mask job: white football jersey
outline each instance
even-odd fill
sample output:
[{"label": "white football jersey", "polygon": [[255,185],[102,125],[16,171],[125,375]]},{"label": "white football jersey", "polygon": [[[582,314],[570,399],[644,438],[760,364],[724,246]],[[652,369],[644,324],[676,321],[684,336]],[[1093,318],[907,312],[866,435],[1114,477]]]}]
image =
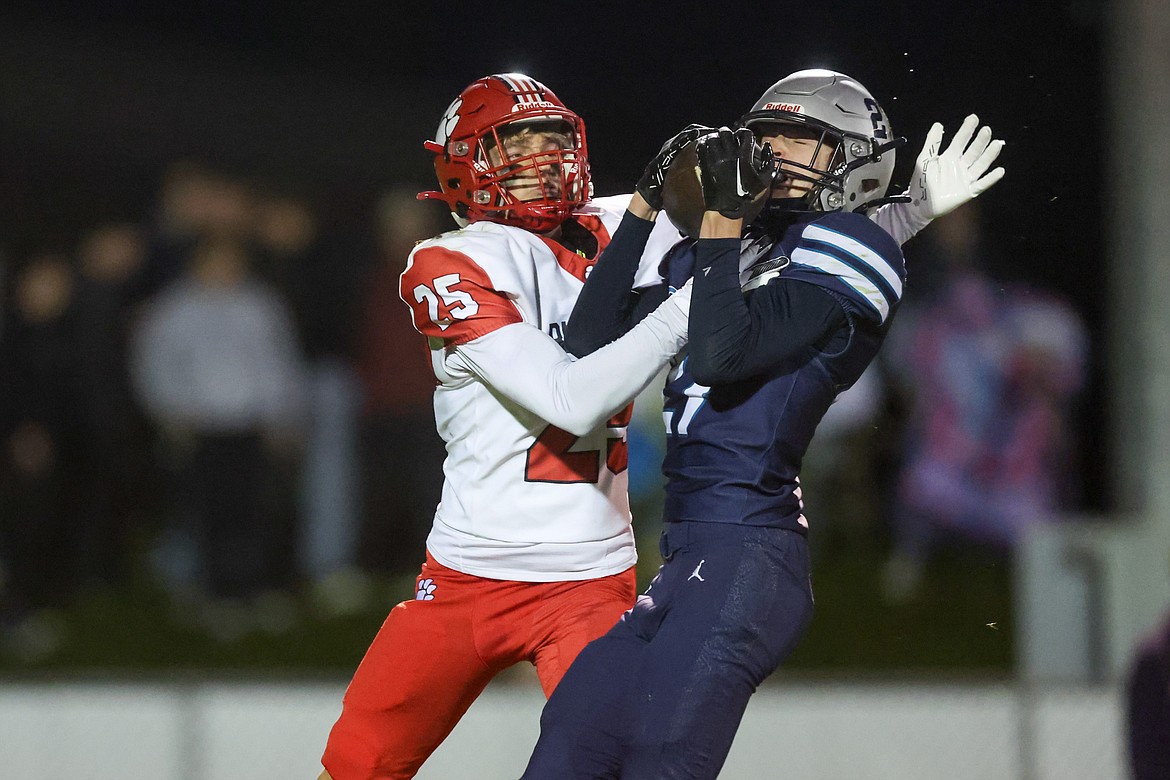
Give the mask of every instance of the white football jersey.
[{"label": "white football jersey", "polygon": [[[452,357],[454,350],[515,322],[530,325],[559,342],[593,260],[527,230],[488,222],[479,222],[420,243],[411,254],[401,278],[400,294],[411,310],[416,329],[428,337],[437,384],[434,400],[437,428],[447,447],[442,495],[426,547],[441,564],[468,574],[496,579],[544,582],[595,578],[623,571],[636,561],[627,492],[626,428],[630,417],[629,407],[584,436],[575,436],[552,425],[494,389]],[[576,213],[575,220],[593,234],[602,250],[620,221],[630,196],[598,199]],[[651,233],[634,286],[659,283],[658,262],[680,237],[664,218]]]}]

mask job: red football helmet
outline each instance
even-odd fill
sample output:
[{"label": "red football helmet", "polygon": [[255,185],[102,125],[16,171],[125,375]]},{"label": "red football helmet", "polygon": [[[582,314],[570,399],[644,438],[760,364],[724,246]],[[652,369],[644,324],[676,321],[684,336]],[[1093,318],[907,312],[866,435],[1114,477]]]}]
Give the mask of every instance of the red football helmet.
[{"label": "red football helmet", "polygon": [[[546,232],[559,226],[575,208],[589,200],[591,192],[584,124],[582,119],[568,108],[544,85],[524,74],[496,74],[475,81],[456,98],[444,113],[433,141],[426,141],[425,147],[436,154],[435,164],[440,190],[420,193],[419,199],[439,199],[447,203],[460,225],[482,220],[517,226],[536,232]],[[527,130],[557,139],[554,149],[525,143],[521,135]]]}]

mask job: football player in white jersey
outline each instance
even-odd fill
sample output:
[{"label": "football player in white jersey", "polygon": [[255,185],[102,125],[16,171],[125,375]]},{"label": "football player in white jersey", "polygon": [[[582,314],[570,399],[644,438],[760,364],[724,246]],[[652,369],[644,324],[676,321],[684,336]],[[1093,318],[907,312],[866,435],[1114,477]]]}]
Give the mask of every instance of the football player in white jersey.
[{"label": "football player in white jersey", "polygon": [[[625,433],[630,403],[686,342],[689,290],[643,303],[655,310],[632,332],[584,359],[575,361],[558,343],[589,269],[619,223],[627,198],[591,200],[584,122],[544,85],[522,74],[501,74],[476,80],[449,106],[428,149],[434,152],[440,190],[419,196],[446,201],[461,228],[422,242],[412,251],[399,288],[419,331],[428,338],[437,382],[434,403],[438,431],[446,442],[445,480],[414,599],[394,607],[355,673],[322,759],[325,779],[411,778],[496,673],[521,661],[533,662],[547,696],[582,647],[608,629],[634,601],[636,556],[628,506]],[[665,220],[647,244],[647,275],[656,275],[657,261],[680,236]]]}]

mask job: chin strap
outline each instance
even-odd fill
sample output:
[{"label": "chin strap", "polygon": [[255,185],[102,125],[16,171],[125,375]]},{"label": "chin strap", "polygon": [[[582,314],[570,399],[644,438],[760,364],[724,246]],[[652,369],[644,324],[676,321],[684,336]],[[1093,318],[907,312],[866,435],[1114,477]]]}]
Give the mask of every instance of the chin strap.
[{"label": "chin strap", "polygon": [[902,147],[908,142],[906,137],[898,137],[894,139],[878,146],[874,149],[870,156],[875,162],[883,154],[887,151]]},{"label": "chin strap", "polygon": [[[814,210],[813,205],[818,202],[822,189],[829,183],[825,182],[820,189],[814,187],[806,196],[799,198],[771,199],[767,201],[760,215],[756,221],[763,226],[773,229],[778,221],[789,219],[798,214],[807,213]],[[845,176],[850,172],[865,165],[878,161],[882,154],[905,145],[908,140],[904,137],[898,137],[885,143],[875,146],[869,155],[857,159],[848,164],[837,177],[843,181]],[[907,203],[912,200],[907,196],[900,195],[873,199],[862,204],[852,211],[865,215],[871,209],[890,203]]]},{"label": "chin strap", "polygon": [[870,210],[887,204],[902,203],[909,203],[913,200],[909,196],[903,195],[872,199],[864,203],[852,211],[865,215]]}]

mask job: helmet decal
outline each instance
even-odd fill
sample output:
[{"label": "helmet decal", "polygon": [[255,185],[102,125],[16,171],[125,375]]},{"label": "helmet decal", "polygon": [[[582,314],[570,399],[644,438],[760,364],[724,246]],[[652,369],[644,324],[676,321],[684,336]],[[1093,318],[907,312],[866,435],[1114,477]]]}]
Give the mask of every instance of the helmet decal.
[{"label": "helmet decal", "polygon": [[492,77],[503,82],[514,94],[515,105],[511,109],[513,113],[535,107],[554,108],[562,107],[557,104],[545,98],[546,89],[544,85],[523,74],[498,74]]},{"label": "helmet decal", "polygon": [[457,97],[449,106],[445,112],[439,124],[435,139],[439,144],[445,144],[450,137],[459,119],[459,109],[461,108],[463,101],[461,97]]},{"label": "helmet decal", "polygon": [[866,108],[870,110],[870,118],[873,124],[873,137],[884,140],[889,137],[888,128],[888,123],[882,110],[875,100],[871,97],[865,99],[864,104]]}]

